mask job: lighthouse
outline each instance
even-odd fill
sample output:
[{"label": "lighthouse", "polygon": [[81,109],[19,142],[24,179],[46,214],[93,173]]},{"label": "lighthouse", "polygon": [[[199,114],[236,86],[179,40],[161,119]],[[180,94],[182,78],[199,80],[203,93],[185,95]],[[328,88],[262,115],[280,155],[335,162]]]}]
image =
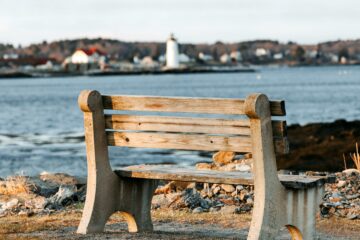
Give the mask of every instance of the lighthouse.
[{"label": "lighthouse", "polygon": [[179,56],[178,45],[176,40],[173,34],[171,34],[167,41],[166,48],[166,67],[171,69],[175,68],[179,68]]}]

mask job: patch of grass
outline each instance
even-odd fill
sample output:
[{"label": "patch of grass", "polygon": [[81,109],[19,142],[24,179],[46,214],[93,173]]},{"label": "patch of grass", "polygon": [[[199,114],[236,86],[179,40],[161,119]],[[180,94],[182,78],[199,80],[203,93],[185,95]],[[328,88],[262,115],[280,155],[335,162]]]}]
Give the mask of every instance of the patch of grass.
[{"label": "patch of grass", "polygon": [[355,165],[356,169],[360,171],[360,157],[358,147],[358,143],[356,143],[356,152],[351,154],[350,155],[350,156],[353,161]]},{"label": "patch of grass", "polygon": [[1,234],[22,233],[27,233],[46,230],[53,230],[65,227],[72,226],[77,226],[81,217],[81,213],[69,212],[71,213],[65,212],[53,214],[52,215],[38,216],[29,217],[23,216],[11,216],[0,218],[0,238]]},{"label": "patch of grass", "polygon": [[14,195],[24,193],[30,193],[35,186],[31,183],[29,181],[26,176],[13,176],[15,177],[10,177],[3,181],[0,181],[0,195]]}]

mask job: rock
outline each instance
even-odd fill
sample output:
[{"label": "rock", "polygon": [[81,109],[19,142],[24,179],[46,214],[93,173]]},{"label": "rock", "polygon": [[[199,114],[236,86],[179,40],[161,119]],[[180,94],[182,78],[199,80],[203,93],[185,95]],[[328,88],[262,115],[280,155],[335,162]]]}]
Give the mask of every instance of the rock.
[{"label": "rock", "polygon": [[233,205],[226,205],[222,207],[220,211],[221,213],[226,214],[233,214],[237,211],[236,210],[237,207]]},{"label": "rock", "polygon": [[44,209],[46,204],[46,198],[45,198],[41,196],[36,196],[38,197],[25,201],[24,206],[26,207],[24,208],[33,209]]},{"label": "rock", "polygon": [[214,188],[213,191],[214,194],[218,194],[220,192],[221,188],[221,187],[218,186]]},{"label": "rock", "polygon": [[5,210],[11,209],[17,207],[17,206],[19,202],[19,200],[15,198],[7,202],[2,205],[2,209]]},{"label": "rock", "polygon": [[221,187],[225,192],[230,193],[235,191],[235,187],[233,185],[227,184],[221,184]]},{"label": "rock", "polygon": [[348,169],[341,171],[346,174],[348,176],[355,174],[360,174],[360,171],[356,169]]},{"label": "rock", "polygon": [[224,151],[220,151],[216,153],[212,156],[214,163],[219,166],[225,165],[232,162],[233,161],[236,154],[234,153],[236,152]]},{"label": "rock", "polygon": [[236,187],[236,191],[239,192],[245,188],[241,185],[237,185]]},{"label": "rock", "polygon": [[200,204],[200,206],[204,209],[209,209],[211,207],[212,203],[212,201],[208,199],[201,199]]},{"label": "rock", "polygon": [[31,215],[31,211],[29,211],[21,210],[18,214],[18,216],[30,216]]},{"label": "rock", "polygon": [[203,208],[199,207],[197,207],[191,211],[193,212],[191,213],[196,213],[194,214],[198,213],[202,213],[204,211]]},{"label": "rock", "polygon": [[235,169],[237,171],[245,172],[249,172],[251,171],[251,167],[249,165],[243,164],[236,164]]},{"label": "rock", "polygon": [[212,163],[198,163],[194,166],[196,166],[196,169],[211,170],[213,167]]},{"label": "rock", "polygon": [[210,207],[209,212],[216,212],[220,210],[222,208],[220,207]]},{"label": "rock", "polygon": [[236,164],[234,163],[229,163],[227,164],[222,166],[218,168],[218,170],[223,171],[232,171],[236,170]]},{"label": "rock", "polygon": [[194,189],[187,189],[183,192],[182,196],[184,204],[191,209],[195,208],[196,207],[200,206],[200,203],[202,199],[199,193]]},{"label": "rock", "polygon": [[254,202],[252,198],[250,197],[249,197],[246,199],[246,203],[252,205]]},{"label": "rock", "polygon": [[59,209],[63,207],[68,205],[73,202],[72,196],[76,194],[76,186],[72,186],[68,185],[69,186],[61,186],[56,194],[49,198],[47,200],[45,207],[49,209]]},{"label": "rock", "polygon": [[346,199],[351,200],[355,199],[360,198],[360,194],[358,192],[357,194],[349,195],[345,195]]},{"label": "rock", "polygon": [[346,181],[340,180],[339,181],[337,184],[337,187],[340,188],[344,187],[346,185]]},{"label": "rock", "polygon": [[177,193],[162,194],[158,195],[154,195],[152,199],[152,207],[153,209],[170,207],[173,206],[177,207],[176,205],[176,201],[178,201],[181,197],[182,193],[180,192],[175,192]]},{"label": "rock", "polygon": [[76,178],[67,174],[63,173],[58,173],[50,174],[52,173],[42,172],[39,177],[42,181],[47,182],[49,182],[58,185],[58,186],[63,185],[77,185],[77,184],[81,185],[85,185],[86,184],[86,180],[84,183],[84,179],[80,179],[83,181],[80,181]]},{"label": "rock", "polygon": [[0,209],[0,218],[3,217],[7,216],[6,215],[6,211],[4,209]]},{"label": "rock", "polygon": [[348,219],[353,220],[358,218],[358,215],[356,214],[348,213],[346,217]]}]

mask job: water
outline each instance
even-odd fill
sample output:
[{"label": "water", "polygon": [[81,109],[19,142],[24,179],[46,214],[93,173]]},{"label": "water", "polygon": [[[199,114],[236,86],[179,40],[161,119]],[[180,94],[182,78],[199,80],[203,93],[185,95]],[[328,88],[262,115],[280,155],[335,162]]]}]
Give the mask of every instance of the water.
[{"label": "water", "polygon": [[[289,124],[304,124],[314,122],[331,122],[337,119],[355,120],[360,118],[360,106],[359,102],[360,84],[360,66],[347,67],[338,67],[271,68],[265,68],[256,73],[202,74],[174,75],[151,75],[127,76],[47,78],[35,79],[0,79],[0,176],[6,176],[14,174],[23,174],[34,175],[43,171],[56,172],[65,172],[76,175],[86,175],[85,146],[83,140],[82,114],[77,105],[77,96],[82,89],[95,89],[107,94],[128,94],[174,96],[244,98],[250,92],[261,92],[266,94],[272,99],[285,99],[286,103],[287,115],[286,119]],[[192,164],[199,161],[209,160],[208,156],[196,152],[178,151],[169,151],[117,148],[110,151],[113,167],[145,162],[156,163]]]}]

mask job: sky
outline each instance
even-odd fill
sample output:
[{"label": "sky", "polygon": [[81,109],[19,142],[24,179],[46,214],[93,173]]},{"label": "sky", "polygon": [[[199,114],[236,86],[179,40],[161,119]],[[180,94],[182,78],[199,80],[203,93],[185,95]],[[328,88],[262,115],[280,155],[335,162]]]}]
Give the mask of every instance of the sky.
[{"label": "sky", "polygon": [[260,39],[278,40],[282,42],[293,41],[304,44],[309,44],[332,40],[360,38],[360,0],[211,0],[78,0],[0,0],[0,43],[9,43],[26,45],[39,42],[87,37],[91,38],[95,37],[110,38],[128,41],[165,41],[172,31],[180,42],[193,43],[212,43],[216,41],[233,42]]}]

